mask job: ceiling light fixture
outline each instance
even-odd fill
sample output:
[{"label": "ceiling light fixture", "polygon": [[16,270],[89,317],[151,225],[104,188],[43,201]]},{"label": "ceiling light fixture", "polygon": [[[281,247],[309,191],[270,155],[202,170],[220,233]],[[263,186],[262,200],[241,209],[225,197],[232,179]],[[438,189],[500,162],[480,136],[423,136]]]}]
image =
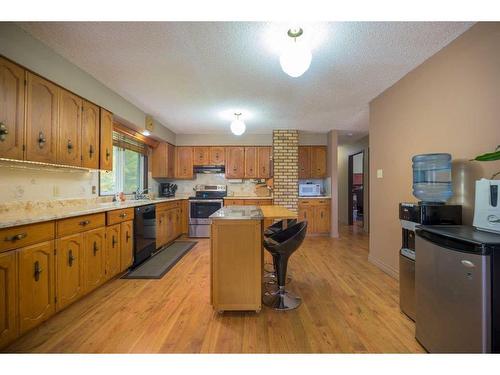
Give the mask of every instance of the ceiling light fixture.
[{"label": "ceiling light fixture", "polygon": [[303,33],[302,27],[297,29],[289,29],[287,33],[288,36],[293,39],[284,50],[280,57],[280,63],[284,72],[290,76],[295,78],[300,76],[308,70],[311,64],[312,56],[311,52],[304,43],[298,42],[297,40]]},{"label": "ceiling light fixture", "polygon": [[151,135],[150,131],[146,130],[143,130],[142,133],[144,136],[150,136]]},{"label": "ceiling light fixture", "polygon": [[241,120],[239,118],[240,115],[241,117],[241,113],[234,113],[235,117],[236,115],[236,119],[231,122],[230,128],[233,134],[237,135],[237,136],[241,135],[245,132],[246,128],[246,127],[245,123]]}]

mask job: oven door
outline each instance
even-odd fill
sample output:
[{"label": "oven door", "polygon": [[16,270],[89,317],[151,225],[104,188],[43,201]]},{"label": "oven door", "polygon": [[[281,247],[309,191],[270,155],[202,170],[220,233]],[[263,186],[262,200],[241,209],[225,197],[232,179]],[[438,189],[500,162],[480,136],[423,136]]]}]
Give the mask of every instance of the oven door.
[{"label": "oven door", "polygon": [[209,216],[211,215],[223,207],[223,200],[219,199],[202,199],[198,200],[189,200],[189,224],[210,224]]}]

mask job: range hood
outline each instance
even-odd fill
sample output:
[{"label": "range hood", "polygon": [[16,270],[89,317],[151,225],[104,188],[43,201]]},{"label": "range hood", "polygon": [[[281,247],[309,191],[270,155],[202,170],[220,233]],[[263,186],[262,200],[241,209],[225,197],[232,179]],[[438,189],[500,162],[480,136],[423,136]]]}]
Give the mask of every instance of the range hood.
[{"label": "range hood", "polygon": [[195,165],[193,168],[193,172],[197,174],[220,174],[225,173],[225,166],[223,165]]}]

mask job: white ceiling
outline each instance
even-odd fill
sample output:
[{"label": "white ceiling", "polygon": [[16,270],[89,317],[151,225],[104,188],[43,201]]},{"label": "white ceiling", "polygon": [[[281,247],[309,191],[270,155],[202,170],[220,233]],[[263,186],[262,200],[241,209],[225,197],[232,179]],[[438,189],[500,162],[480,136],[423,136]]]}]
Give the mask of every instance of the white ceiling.
[{"label": "white ceiling", "polygon": [[242,109],[248,133],[270,133],[273,128],[289,128],[321,132],[337,129],[358,134],[368,131],[368,102],[470,27],[473,23],[444,22],[340,22],[303,25],[304,35],[311,38],[313,58],[310,69],[300,78],[291,78],[282,71],[279,64],[279,50],[289,25],[268,23],[242,22],[135,22],[131,23],[47,22],[19,23],[24,29],[72,62],[177,133],[184,134],[228,133],[232,112]]}]

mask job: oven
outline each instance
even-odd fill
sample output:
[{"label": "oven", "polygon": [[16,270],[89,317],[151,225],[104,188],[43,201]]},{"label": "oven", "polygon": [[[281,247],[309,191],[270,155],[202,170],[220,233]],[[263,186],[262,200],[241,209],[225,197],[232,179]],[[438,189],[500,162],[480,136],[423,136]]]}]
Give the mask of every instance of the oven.
[{"label": "oven", "polygon": [[193,198],[189,200],[189,237],[210,237],[210,221],[209,216],[211,215],[223,207],[223,199],[205,199]]}]

